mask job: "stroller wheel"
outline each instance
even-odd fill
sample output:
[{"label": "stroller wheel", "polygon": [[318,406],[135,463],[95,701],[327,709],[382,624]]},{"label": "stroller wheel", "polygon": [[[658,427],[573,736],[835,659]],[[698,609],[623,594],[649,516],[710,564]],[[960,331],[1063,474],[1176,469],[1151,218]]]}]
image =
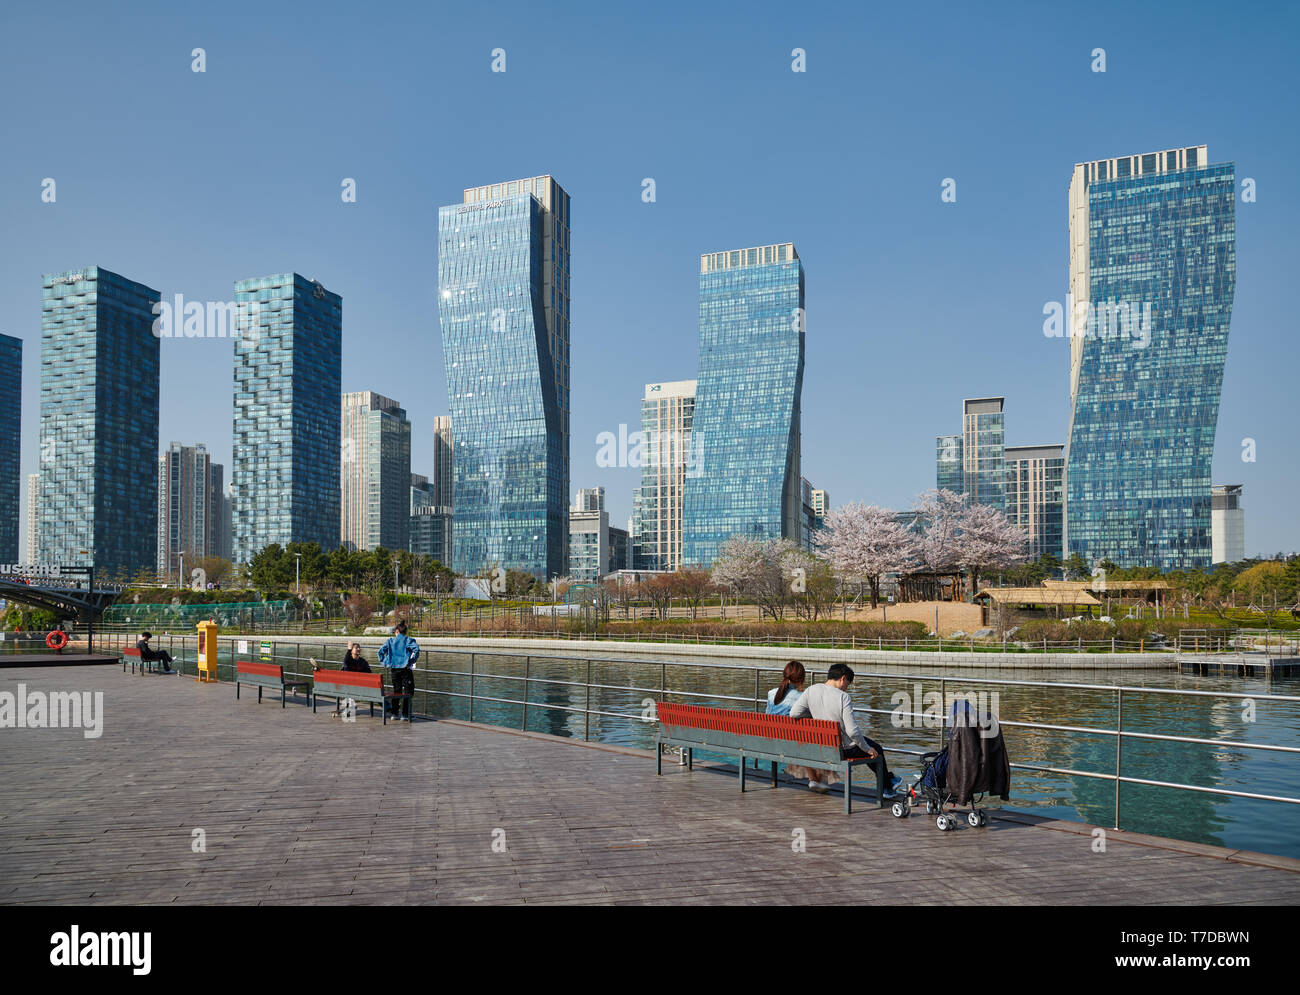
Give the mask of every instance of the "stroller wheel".
[{"label": "stroller wheel", "polygon": [[982,820],[980,815],[977,812],[973,811],[968,814],[967,819],[969,825],[973,828],[977,828],[982,825]]},{"label": "stroller wheel", "polygon": [[926,811],[927,815],[933,815],[935,810],[934,811],[934,806],[931,802],[927,801],[926,806]]},{"label": "stroller wheel", "polygon": [[948,830],[951,824],[948,816],[941,814],[937,817],[936,822],[937,828],[942,831]]},{"label": "stroller wheel", "polygon": [[979,814],[979,825],[982,827],[986,826],[988,822],[988,818],[985,812],[982,809]]},{"label": "stroller wheel", "polygon": [[901,802],[894,802],[891,808],[892,815],[897,818],[902,818],[908,815],[908,807]]}]

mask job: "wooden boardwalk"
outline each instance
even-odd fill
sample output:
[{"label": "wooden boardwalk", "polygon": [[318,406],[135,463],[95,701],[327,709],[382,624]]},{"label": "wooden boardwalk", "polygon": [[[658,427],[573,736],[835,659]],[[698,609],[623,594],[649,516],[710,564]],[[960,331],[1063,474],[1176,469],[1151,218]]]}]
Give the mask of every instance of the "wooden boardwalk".
[{"label": "wooden boardwalk", "polygon": [[[104,691],[103,736],[89,739],[78,729],[0,729],[0,904],[586,903],[779,904],[1300,904],[1300,862],[1110,831],[1105,853],[1094,853],[1088,827],[1009,815],[995,818],[988,829],[941,833],[924,817],[897,820],[867,804],[846,819],[837,791],[825,797],[788,785],[739,793],[734,775],[699,767],[692,773],[671,765],[656,779],[651,754],[445,721],[382,725],[362,711],[354,724],[247,694],[237,703],[232,685],[200,686],[190,678],[124,675],[110,667],[3,670],[0,691]],[[206,852],[194,852],[195,829],[202,830]],[[791,850],[801,834],[807,852]]]}]

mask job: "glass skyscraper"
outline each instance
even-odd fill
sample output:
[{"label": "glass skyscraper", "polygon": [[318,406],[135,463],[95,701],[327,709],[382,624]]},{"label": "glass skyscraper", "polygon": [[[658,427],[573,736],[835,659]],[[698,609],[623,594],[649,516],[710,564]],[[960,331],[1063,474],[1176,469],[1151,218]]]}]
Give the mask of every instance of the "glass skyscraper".
[{"label": "glass skyscraper", "polygon": [[236,302],[248,325],[234,341],[234,431],[231,485],[233,556],[244,563],[269,543],[316,542],[329,551],[340,543],[341,297],[299,274],[289,273],[236,282]]},{"label": "glass skyscraper", "polygon": [[963,435],[937,436],[936,443],[936,487],[940,490],[947,490],[960,495],[965,492],[962,452],[963,444]]},{"label": "glass skyscraper", "polygon": [[22,340],[11,336],[0,334],[0,562],[13,563],[19,560],[20,464],[21,372]]},{"label": "glass skyscraper", "polygon": [[102,576],[123,576],[156,566],[160,341],[152,331],[159,292],[101,268],[88,268],[43,276],[42,294],[40,560],[46,564],[93,564]]},{"label": "glass skyscraper", "polygon": [[451,419],[455,427],[453,504],[454,522],[452,568],[461,573],[478,576],[495,567],[520,570],[544,579],[565,574],[568,546],[570,360],[570,197],[550,176],[542,176],[466,189],[463,203],[439,209],[438,299]]},{"label": "glass skyscraper", "polygon": [[1071,413],[1066,458],[1066,551],[1094,562],[1109,558],[1121,567],[1152,566],[1167,569],[1207,567],[1211,564],[1211,464],[1235,284],[1235,172],[1233,163],[1209,164],[1205,145],[1076,164],[1069,192],[1070,252]]},{"label": "glass skyscraper", "polygon": [[341,542],[348,549],[370,550],[380,547],[391,550],[408,549],[411,475],[411,426],[404,409],[395,401],[373,391],[344,393],[342,400],[341,501]]},{"label": "glass skyscraper", "polygon": [[1063,559],[1063,523],[1064,449],[1062,445],[1005,447],[1006,514],[1009,520],[1021,526],[1030,537],[1029,552],[1034,559],[1049,553],[1059,559]]},{"label": "glass skyscraper", "polygon": [[686,475],[683,515],[683,562],[688,565],[711,567],[723,542],[737,534],[763,539],[786,537],[798,543],[801,537],[800,413],[804,355],[804,270],[793,245],[787,243],[706,254],[701,257],[699,370],[692,428],[692,450],[698,460]]}]

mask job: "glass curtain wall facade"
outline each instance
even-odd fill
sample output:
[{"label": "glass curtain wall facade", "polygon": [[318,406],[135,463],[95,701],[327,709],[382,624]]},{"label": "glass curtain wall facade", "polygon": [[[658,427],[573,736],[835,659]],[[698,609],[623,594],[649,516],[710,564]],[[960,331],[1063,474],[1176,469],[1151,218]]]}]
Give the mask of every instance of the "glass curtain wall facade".
[{"label": "glass curtain wall facade", "polygon": [[570,197],[550,176],[543,176],[467,189],[462,203],[439,209],[438,299],[451,418],[455,425],[453,570],[480,576],[495,567],[525,571],[545,580],[565,573],[568,551],[570,361]]},{"label": "glass curtain wall facade", "polygon": [[157,555],[157,479],[160,341],[152,332],[159,292],[99,267],[44,275],[42,292],[40,561],[64,565],[93,563],[100,578],[125,577],[155,567]]},{"label": "glass curtain wall facade", "polygon": [[1006,478],[1006,513],[1009,520],[1022,527],[1030,537],[1030,554],[1035,559],[1047,553],[1063,560],[1063,533],[1064,445],[1005,447]]},{"label": "glass curtain wall facade", "polygon": [[946,490],[959,494],[964,493],[965,488],[962,451],[964,438],[960,435],[937,436],[936,443],[936,487],[940,490]]},{"label": "glass curtain wall facade", "polygon": [[696,462],[692,448],[692,433],[696,396],[697,380],[646,384],[642,405],[643,457],[638,509],[641,532],[632,541],[640,552],[639,569],[675,571],[683,565],[683,512],[686,474]]},{"label": "glass curtain wall facade", "polygon": [[234,439],[231,487],[233,550],[236,561],[245,562],[269,543],[316,542],[326,551],[338,547],[340,539],[340,496],[341,296],[294,272],[236,282],[236,301],[250,326],[234,340]]},{"label": "glass curtain wall facade", "polygon": [[786,537],[798,543],[801,537],[800,415],[804,354],[804,270],[792,243],[707,254],[701,257],[699,374],[693,415],[692,448],[698,462],[686,475],[683,515],[683,562],[689,565],[711,567],[723,542],[737,534],[763,539]]},{"label": "glass curtain wall facade", "polygon": [[11,336],[0,334],[0,562],[13,563],[19,559],[19,526],[21,493],[20,468],[21,372],[22,340]]},{"label": "glass curtain wall facade", "polygon": [[405,411],[396,401],[373,392],[344,393],[342,400],[341,500],[341,543],[348,549],[372,550],[379,547],[391,550],[408,549],[411,473],[411,426]]},{"label": "glass curtain wall facade", "polygon": [[1094,562],[1109,558],[1121,567],[1150,566],[1166,570],[1209,567],[1212,556],[1210,471],[1235,285],[1235,164],[1209,164],[1206,145],[1077,164],[1070,187],[1071,414],[1066,456],[1066,551]]}]

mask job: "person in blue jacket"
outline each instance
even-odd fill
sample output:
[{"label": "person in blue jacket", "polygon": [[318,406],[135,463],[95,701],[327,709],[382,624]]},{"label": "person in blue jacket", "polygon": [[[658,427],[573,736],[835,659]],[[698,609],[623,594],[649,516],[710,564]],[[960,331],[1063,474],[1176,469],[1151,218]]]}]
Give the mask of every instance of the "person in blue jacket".
[{"label": "person in blue jacket", "polygon": [[[414,663],[419,659],[420,651],[417,641],[406,635],[407,626],[404,620],[395,624],[394,633],[380,648],[378,654],[379,664],[391,668],[393,690],[408,697],[395,699],[393,710],[394,718],[399,721],[411,722],[411,703],[414,690]],[[405,714],[399,715],[399,710]]]}]

